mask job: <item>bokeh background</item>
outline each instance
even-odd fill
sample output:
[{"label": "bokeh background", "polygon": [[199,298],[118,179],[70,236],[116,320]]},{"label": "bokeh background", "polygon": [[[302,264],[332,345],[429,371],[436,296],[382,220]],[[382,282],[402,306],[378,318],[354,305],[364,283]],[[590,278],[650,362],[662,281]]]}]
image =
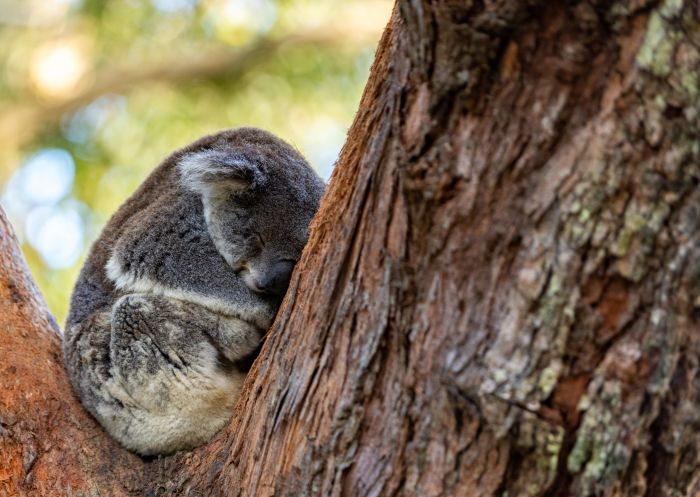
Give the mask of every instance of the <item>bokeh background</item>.
[{"label": "bokeh background", "polygon": [[33,274],[58,322],[64,322],[71,290],[88,247],[113,212],[167,154],[205,134],[224,128],[245,125],[263,127],[288,140],[304,153],[322,177],[328,179],[357,107],[382,29],[388,21],[393,1],[385,0],[0,0],[0,202],[13,224]]}]

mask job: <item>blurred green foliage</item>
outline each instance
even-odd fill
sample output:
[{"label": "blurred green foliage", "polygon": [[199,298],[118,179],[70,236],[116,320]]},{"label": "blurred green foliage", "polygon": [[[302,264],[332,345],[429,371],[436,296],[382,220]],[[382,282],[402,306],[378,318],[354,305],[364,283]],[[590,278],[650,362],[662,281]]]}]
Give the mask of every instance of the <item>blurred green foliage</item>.
[{"label": "blurred green foliage", "polygon": [[223,128],[250,125],[268,129],[296,145],[327,179],[358,105],[379,36],[388,19],[392,3],[388,0],[110,0],[0,0],[0,165],[1,202],[16,229],[33,274],[55,316],[62,323],[66,314],[70,292],[86,251],[112,213],[165,156],[201,136]]}]

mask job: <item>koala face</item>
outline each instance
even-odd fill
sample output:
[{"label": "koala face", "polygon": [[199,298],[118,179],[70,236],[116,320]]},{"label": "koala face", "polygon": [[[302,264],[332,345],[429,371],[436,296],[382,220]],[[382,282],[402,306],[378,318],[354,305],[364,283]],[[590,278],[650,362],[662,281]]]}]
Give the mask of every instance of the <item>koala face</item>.
[{"label": "koala face", "polygon": [[201,195],[208,229],[217,249],[231,267],[240,275],[251,290],[273,298],[280,298],[286,291],[292,271],[307,240],[309,224],[318,207],[325,185],[299,153],[290,146],[267,132],[250,128],[243,128],[224,135],[208,148],[184,152],[178,163],[181,180],[187,188]]},{"label": "koala face", "polygon": [[280,191],[275,193],[262,191],[257,195],[250,196],[232,195],[227,201],[212,203],[208,210],[207,221],[211,233],[216,233],[215,242],[219,251],[233,269],[241,275],[249,288],[256,292],[276,296],[283,295],[287,288],[292,271],[308,238],[308,228],[315,209],[301,204],[296,196],[286,191]]}]

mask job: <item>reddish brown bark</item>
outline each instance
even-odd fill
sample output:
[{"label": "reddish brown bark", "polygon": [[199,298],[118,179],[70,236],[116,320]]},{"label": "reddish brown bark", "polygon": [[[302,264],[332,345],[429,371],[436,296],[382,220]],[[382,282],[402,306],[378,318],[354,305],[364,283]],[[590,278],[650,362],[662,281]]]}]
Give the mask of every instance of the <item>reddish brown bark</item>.
[{"label": "reddish brown bark", "polygon": [[99,489],[102,495],[128,495],[124,483],[133,482],[143,464],[139,458],[125,451],[107,437],[73,397],[62,363],[59,330],[31,278],[8,221],[0,208],[0,496],[37,495],[42,496],[89,495],[90,489]]},{"label": "reddish brown bark", "polygon": [[[281,312],[246,384],[230,425],[205,448],[147,462],[116,449],[69,398],[49,323],[35,320],[46,313],[29,290],[16,306],[17,318],[5,333],[33,343],[31,361],[6,347],[2,352],[29,372],[19,375],[4,368],[1,379],[27,378],[23,388],[2,393],[1,402],[16,402],[27,391],[57,399],[45,418],[30,415],[29,404],[2,408],[33,425],[9,427],[10,487],[35,494],[53,471],[74,472],[75,487],[84,493],[110,485],[114,495],[493,495],[698,495],[700,477],[700,336],[697,309],[700,299],[700,201],[699,46],[700,7],[693,0],[657,2],[400,2],[380,45],[364,98]],[[38,461],[62,438],[63,459],[29,482],[25,478],[39,467],[21,468],[23,433],[36,433]],[[52,495],[69,495],[62,480]],[[21,338],[21,329],[32,330],[31,339]],[[35,367],[50,361],[50,373]],[[22,267],[8,277],[22,278]],[[114,470],[116,481],[103,476]]]}]

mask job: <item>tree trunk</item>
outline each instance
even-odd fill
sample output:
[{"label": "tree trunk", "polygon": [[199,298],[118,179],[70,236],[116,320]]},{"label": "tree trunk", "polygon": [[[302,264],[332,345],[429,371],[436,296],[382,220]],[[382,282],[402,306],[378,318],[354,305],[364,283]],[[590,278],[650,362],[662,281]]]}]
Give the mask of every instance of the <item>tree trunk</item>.
[{"label": "tree trunk", "polygon": [[208,446],[175,456],[145,460],[128,453],[108,439],[72,398],[60,361],[56,328],[38,297],[5,224],[1,250],[0,449],[0,491],[9,495],[464,496],[700,495],[700,188],[700,8],[695,0],[554,2],[510,0],[420,2],[399,2],[381,43],[361,105],[282,309],[249,378],[230,424]]}]

